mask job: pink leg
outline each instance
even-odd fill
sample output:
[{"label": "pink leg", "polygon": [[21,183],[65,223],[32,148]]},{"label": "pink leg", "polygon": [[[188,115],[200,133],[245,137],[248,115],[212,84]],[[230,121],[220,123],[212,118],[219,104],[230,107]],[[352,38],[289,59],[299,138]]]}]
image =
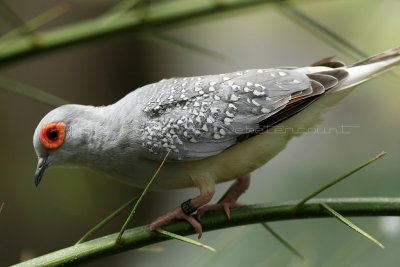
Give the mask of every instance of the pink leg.
[{"label": "pink leg", "polygon": [[[157,219],[151,223],[150,228],[152,231],[168,223],[173,220],[185,220],[189,222],[193,227],[198,235],[198,238],[200,238],[202,234],[202,227],[200,223],[191,215],[186,215],[182,210],[180,206],[172,211],[165,214]],[[201,194],[191,200],[191,205],[196,209],[208,203],[212,198],[215,192],[202,192],[201,190]]]},{"label": "pink leg", "polygon": [[238,207],[242,206],[241,205],[237,203],[238,198],[248,189],[250,182],[250,175],[246,175],[238,179],[228,190],[217,204],[205,206],[199,209],[197,213],[197,217],[200,218],[208,211],[213,211],[223,209],[225,212],[228,218],[230,218],[230,208]]}]

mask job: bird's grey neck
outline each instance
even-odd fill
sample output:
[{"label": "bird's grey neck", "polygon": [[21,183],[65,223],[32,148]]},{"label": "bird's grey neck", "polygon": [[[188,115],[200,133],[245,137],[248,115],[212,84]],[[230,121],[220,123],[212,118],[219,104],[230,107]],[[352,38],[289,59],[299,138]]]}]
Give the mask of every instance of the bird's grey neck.
[{"label": "bird's grey neck", "polygon": [[132,117],[127,119],[126,114],[120,114],[118,103],[113,105],[102,107],[86,107],[81,114],[75,127],[80,127],[80,132],[79,143],[75,144],[76,148],[79,152],[76,156],[76,162],[83,162],[90,167],[94,167],[98,168],[105,165],[110,165],[108,161],[113,160],[117,161],[122,159],[121,157],[126,154],[127,151],[134,149],[136,145],[134,141],[137,135],[137,128],[131,126],[129,122],[136,119]]}]

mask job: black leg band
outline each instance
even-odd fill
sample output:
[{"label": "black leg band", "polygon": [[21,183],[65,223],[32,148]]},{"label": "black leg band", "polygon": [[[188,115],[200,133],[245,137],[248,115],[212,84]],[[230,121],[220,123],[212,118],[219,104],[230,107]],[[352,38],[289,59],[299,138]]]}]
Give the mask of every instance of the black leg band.
[{"label": "black leg band", "polygon": [[192,202],[191,204],[191,199],[188,199],[188,200],[184,202],[181,204],[181,208],[184,214],[188,215],[188,216],[197,211],[197,208],[193,207]]}]

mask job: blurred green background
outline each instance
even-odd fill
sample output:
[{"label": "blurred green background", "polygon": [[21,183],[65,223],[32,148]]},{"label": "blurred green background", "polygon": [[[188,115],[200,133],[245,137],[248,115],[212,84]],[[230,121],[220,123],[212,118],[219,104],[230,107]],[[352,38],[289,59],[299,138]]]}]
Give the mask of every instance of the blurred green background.
[{"label": "blurred green background", "polygon": [[[218,52],[226,56],[228,61],[209,56],[142,34],[126,34],[100,41],[92,42],[19,61],[1,70],[4,75],[79,104],[106,105],[116,101],[135,88],[167,77],[199,75],[278,66],[304,66],[325,57],[334,55],[350,64],[353,60],[332,46],[333,42],[325,42],[318,37],[318,33],[307,30],[285,16],[272,3],[195,20],[163,31],[163,33]],[[53,107],[2,89],[0,93],[0,178],[0,201],[6,202],[0,217],[0,265],[4,266],[72,245],[91,227],[135,194],[136,190],[86,169],[49,169],[39,187],[34,187],[33,174],[37,163],[32,144],[33,131],[40,120]],[[319,128],[355,125],[350,134],[306,134],[291,141],[286,150],[253,174],[252,186],[240,201],[247,204],[262,203],[300,198],[335,177],[344,173],[383,150],[389,153],[386,157],[320,195],[326,197],[378,196],[393,197],[399,196],[400,122],[399,118],[400,78],[387,74],[360,86],[325,117]],[[285,237],[311,261],[310,266],[351,266],[355,267],[382,266],[397,266],[400,259],[400,221],[396,218],[352,218],[354,222],[375,236],[387,247],[381,250],[334,219],[303,220],[271,223],[272,227]],[[131,251],[91,263],[85,266],[301,266],[304,265],[258,224],[205,233],[201,240],[217,249],[216,254],[175,241],[161,243],[162,252]],[[290,2],[297,8],[367,53],[371,55],[400,45],[400,2],[396,0],[358,0],[300,1]],[[194,189],[149,194],[137,214],[133,225],[145,224],[198,192]],[[116,1],[66,0],[70,10],[45,26],[44,30],[96,17],[114,5]],[[55,0],[5,1],[24,20],[30,19],[55,5]],[[121,216],[98,234],[116,232],[125,217]],[[13,28],[6,20],[0,20],[0,29],[3,34]],[[217,200],[229,184],[218,185]]]}]

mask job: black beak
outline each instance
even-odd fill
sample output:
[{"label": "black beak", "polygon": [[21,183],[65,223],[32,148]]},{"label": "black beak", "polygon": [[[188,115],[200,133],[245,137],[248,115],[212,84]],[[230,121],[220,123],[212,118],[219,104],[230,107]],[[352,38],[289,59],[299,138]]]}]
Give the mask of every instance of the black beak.
[{"label": "black beak", "polygon": [[35,174],[34,181],[36,186],[38,186],[46,169],[48,166],[47,157],[44,158],[40,157],[39,158],[37,168]]}]

